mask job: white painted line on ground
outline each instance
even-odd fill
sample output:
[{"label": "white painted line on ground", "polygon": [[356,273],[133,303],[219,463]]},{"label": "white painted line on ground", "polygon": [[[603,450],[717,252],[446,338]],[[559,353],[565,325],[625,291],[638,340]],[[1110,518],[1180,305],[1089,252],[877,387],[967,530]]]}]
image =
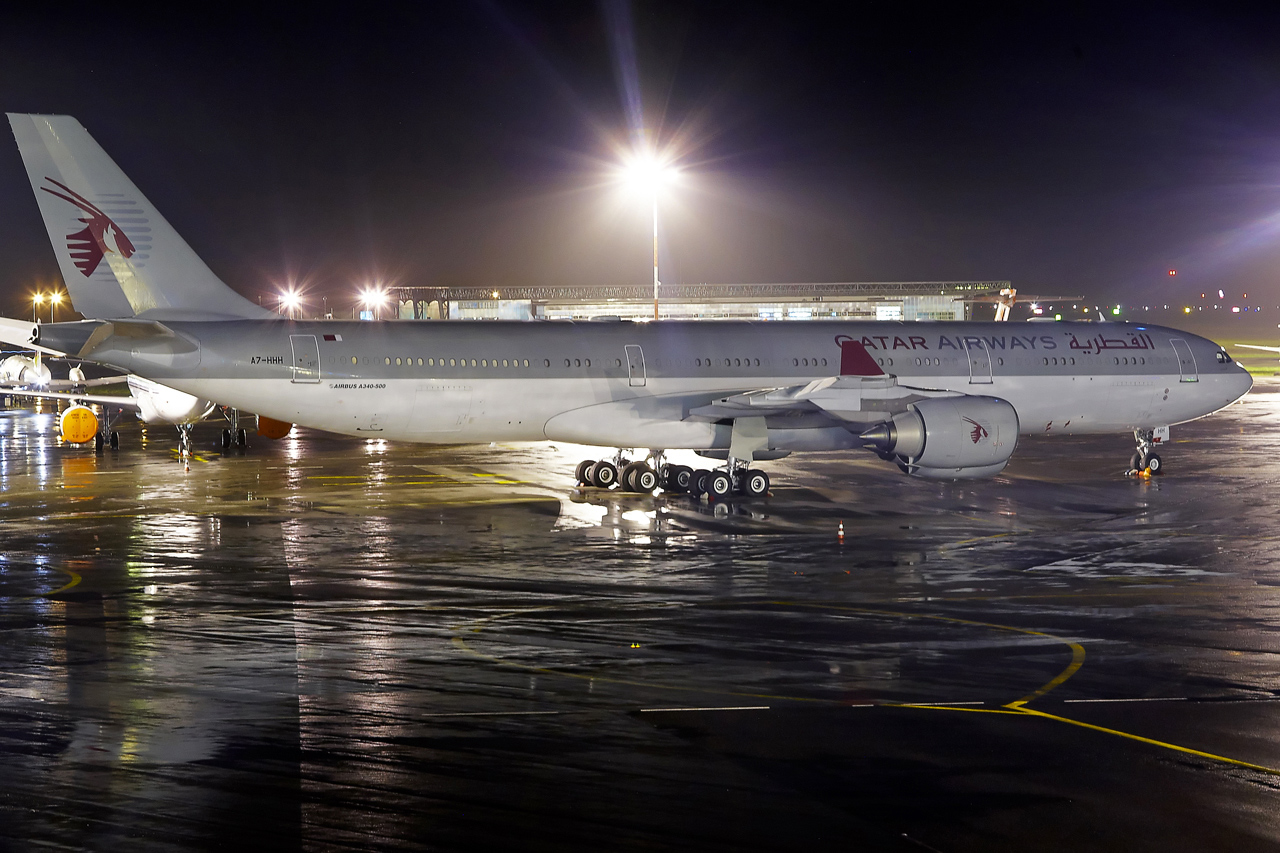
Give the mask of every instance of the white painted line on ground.
[{"label": "white painted line on ground", "polygon": [[964,701],[962,702],[936,702],[914,703],[904,703],[899,707],[926,707],[949,706],[968,706],[983,705],[987,703],[983,701]]},{"label": "white painted line on ground", "polygon": [[729,706],[725,707],[683,707],[661,708],[645,708],[639,709],[641,713],[674,712],[730,711],[769,710],[771,706]]}]

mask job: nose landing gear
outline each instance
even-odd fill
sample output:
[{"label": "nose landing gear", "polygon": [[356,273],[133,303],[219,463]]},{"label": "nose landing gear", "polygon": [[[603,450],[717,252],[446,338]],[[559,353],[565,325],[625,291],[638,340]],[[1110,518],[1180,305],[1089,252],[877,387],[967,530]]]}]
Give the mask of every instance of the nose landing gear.
[{"label": "nose landing gear", "polygon": [[1154,429],[1136,429],[1134,433],[1137,448],[1130,461],[1129,475],[1136,475],[1145,473],[1154,475],[1163,473],[1163,464],[1161,459],[1154,449]]}]

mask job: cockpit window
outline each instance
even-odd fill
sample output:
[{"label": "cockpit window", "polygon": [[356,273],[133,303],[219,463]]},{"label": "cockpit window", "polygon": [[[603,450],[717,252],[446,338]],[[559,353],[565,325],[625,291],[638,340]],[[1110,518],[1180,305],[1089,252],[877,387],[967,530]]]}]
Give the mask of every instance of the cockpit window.
[{"label": "cockpit window", "polygon": [[1216,359],[1219,364],[1226,364],[1231,362],[1232,360],[1228,353],[1224,350],[1220,350],[1215,355]]}]

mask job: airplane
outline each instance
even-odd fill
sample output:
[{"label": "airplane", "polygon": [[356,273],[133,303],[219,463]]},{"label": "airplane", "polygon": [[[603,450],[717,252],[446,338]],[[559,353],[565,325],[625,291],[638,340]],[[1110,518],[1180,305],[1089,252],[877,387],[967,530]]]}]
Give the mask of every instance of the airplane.
[{"label": "airplane", "polygon": [[[1025,327],[985,322],[809,322],[299,321],[277,316],[237,294],[212,272],[74,117],[9,113],[10,123],[63,275],[80,311],[92,320],[44,324],[0,319],[0,340],[108,366],[280,421],[355,436],[440,444],[552,440],[609,448],[612,454],[577,466],[580,484],[647,492],[659,487],[717,499],[767,494],[770,478],[754,464],[801,451],[872,450],[914,478],[957,479],[994,477],[1004,469],[1021,435],[1132,432],[1137,446],[1130,468],[1155,473],[1164,469],[1154,445],[1172,425],[1209,415],[1241,398],[1253,381],[1220,345],[1199,336],[1160,326],[1066,321]],[[688,449],[724,464],[711,470],[666,464],[665,453]]]},{"label": "airplane", "polygon": [[[92,442],[99,452],[109,445],[114,451],[120,448],[120,434],[114,428],[124,410],[133,411],[144,424],[170,424],[179,430],[179,455],[185,458],[192,454],[191,429],[218,408],[216,404],[132,374],[88,379],[80,366],[71,366],[66,380],[53,379],[50,369],[37,352],[35,358],[17,353],[0,361],[0,396],[68,401],[71,405],[59,416],[59,430],[64,440],[76,444]],[[223,449],[247,446],[247,431],[239,425],[239,412],[233,409],[224,413],[230,423],[221,436]],[[125,384],[130,389],[128,395],[94,395],[86,389]],[[271,438],[281,438],[280,425],[265,421],[259,424],[258,434]],[[99,407],[101,415],[91,409],[92,404]]]}]

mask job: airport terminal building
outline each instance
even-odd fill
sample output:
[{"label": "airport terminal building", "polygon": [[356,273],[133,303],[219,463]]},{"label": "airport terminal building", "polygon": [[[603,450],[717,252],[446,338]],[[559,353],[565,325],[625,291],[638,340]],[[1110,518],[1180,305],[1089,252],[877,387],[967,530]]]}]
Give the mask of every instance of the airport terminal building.
[{"label": "airport terminal building", "polygon": [[[1009,281],[952,281],[944,282],[862,282],[754,284],[682,284],[660,285],[658,314],[661,319],[684,320],[965,320],[974,318],[974,297],[995,293],[1011,286]],[[396,287],[391,290],[395,303],[390,310],[401,319],[561,319],[584,320],[601,317],[652,319],[655,311],[651,286],[551,286],[503,288]]]}]

